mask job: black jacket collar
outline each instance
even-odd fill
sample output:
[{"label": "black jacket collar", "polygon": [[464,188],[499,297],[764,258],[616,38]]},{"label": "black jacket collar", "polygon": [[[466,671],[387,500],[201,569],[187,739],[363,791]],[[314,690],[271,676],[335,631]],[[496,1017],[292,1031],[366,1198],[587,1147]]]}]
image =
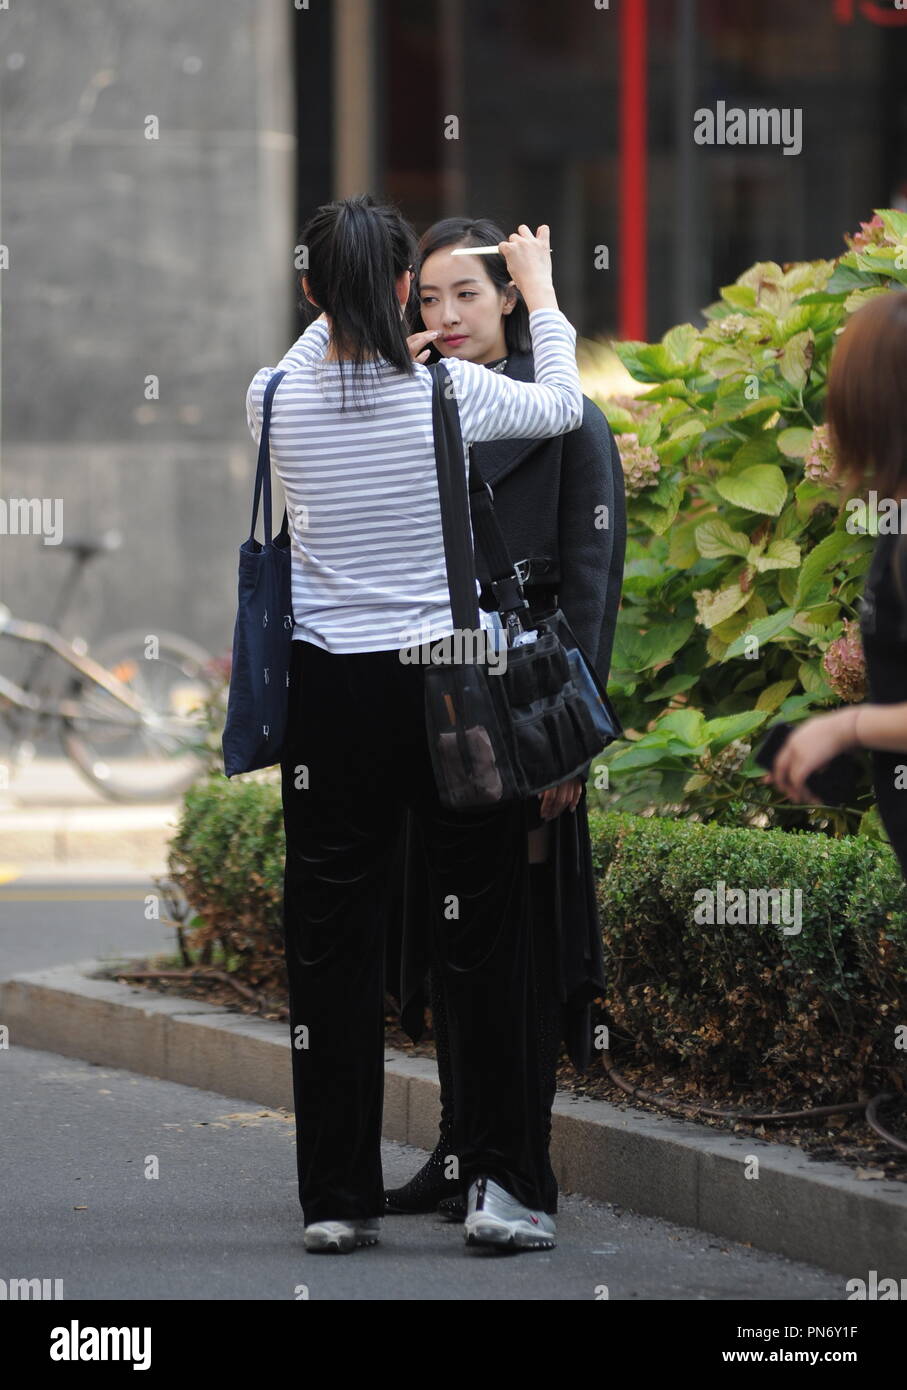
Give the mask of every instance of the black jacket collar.
[{"label": "black jacket collar", "polygon": [[[492,487],[516,468],[526,456],[541,445],[552,442],[549,440],[533,438],[529,439],[501,439],[486,441],[474,447],[476,461],[482,476]],[[503,373],[514,380],[530,382],[534,380],[534,361],[532,353],[510,353]]]}]

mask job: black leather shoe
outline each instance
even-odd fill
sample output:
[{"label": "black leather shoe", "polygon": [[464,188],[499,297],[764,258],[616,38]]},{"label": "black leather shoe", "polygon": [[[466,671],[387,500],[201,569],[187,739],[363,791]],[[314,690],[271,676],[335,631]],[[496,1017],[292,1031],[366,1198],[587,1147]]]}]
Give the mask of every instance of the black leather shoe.
[{"label": "black leather shoe", "polygon": [[432,1212],[436,1210],[440,1201],[449,1196],[455,1184],[445,1176],[444,1171],[450,1152],[450,1142],[442,1139],[426,1162],[408,1183],[398,1188],[385,1191],[385,1213],[390,1214],[415,1214]]},{"label": "black leather shoe", "polygon": [[452,1222],[464,1222],[467,1211],[467,1203],[465,1198],[460,1195],[445,1198],[438,1203],[437,1209],[440,1215],[445,1219]]}]

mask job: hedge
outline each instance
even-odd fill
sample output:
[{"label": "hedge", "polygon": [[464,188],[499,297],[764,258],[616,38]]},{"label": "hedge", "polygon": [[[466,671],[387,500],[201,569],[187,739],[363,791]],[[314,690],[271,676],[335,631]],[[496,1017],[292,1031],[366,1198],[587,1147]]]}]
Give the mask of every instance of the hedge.
[{"label": "hedge", "polygon": [[[615,1030],[632,1038],[638,1060],[681,1062],[688,1078],[759,1090],[779,1100],[807,1096],[816,1103],[854,1097],[854,1089],[874,1091],[907,1081],[904,1028],[907,1018],[907,892],[890,847],[861,836],[833,838],[811,833],[753,829],[593,812],[590,816],[608,987],[602,1007]],[[800,932],[769,921],[701,923],[696,918],[703,888],[717,894],[719,881],[729,890],[788,889],[802,893]]]},{"label": "hedge", "polygon": [[[788,1102],[793,1097],[821,1104],[904,1084],[907,1013],[907,892],[889,846],[860,836],[828,837],[813,833],[739,828],[591,810],[590,824],[608,988],[600,1007],[613,1035],[631,1040],[637,1060],[682,1065],[687,1079],[755,1089]],[[286,993],[282,924],[284,839],[279,783],[211,778],[189,789],[170,851],[170,871],[197,915],[189,940],[193,947],[219,941],[236,976],[269,992]],[[721,882],[728,900],[732,890],[786,890],[801,893],[800,931],[792,922],[704,922],[704,888],[717,894]]]}]

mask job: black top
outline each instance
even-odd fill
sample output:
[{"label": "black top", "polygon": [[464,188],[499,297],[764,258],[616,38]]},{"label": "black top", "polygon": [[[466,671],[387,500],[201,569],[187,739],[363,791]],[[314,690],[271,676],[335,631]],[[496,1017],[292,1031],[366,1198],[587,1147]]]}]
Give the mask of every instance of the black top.
[{"label": "black top", "polygon": [[[877,538],[860,608],[860,628],[865,657],[869,698],[873,703],[888,704],[907,702],[907,538],[894,534]],[[881,820],[907,880],[907,750],[901,752],[873,751],[871,755],[875,794]]]},{"label": "black top", "polygon": [[[525,561],[521,574],[526,600],[544,610],[559,605],[602,681],[607,685],[622,585],[626,539],[626,505],[623,471],[615,438],[604,414],[588,397],[583,398],[583,424],[575,431],[543,439],[491,440],[472,445],[472,455],[482,477],[493,489],[495,512],[514,562]],[[504,361],[505,374],[516,381],[535,381],[533,354],[513,352]],[[481,587],[480,607],[494,608],[484,554],[476,553],[476,568]]]}]

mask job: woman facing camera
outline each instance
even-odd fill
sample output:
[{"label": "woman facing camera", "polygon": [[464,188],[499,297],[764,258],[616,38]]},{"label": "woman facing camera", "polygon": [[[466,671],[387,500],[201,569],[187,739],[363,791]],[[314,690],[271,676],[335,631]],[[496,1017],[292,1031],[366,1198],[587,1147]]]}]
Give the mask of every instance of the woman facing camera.
[{"label": "woman facing camera", "polygon": [[[860,747],[871,751],[874,789],[880,817],[907,880],[907,620],[907,535],[900,529],[877,537],[860,609],[860,626],[871,702],[853,705],[808,719],[789,735],[775,759],[769,778],[791,801],[818,803],[807,784],[809,776],[837,755]],[[872,300],[851,317],[834,352],[829,378],[827,418],[838,478],[859,493],[870,487],[881,497],[899,504],[907,498],[907,293],[898,290]],[[903,516],[907,508],[900,505],[891,509]]]},{"label": "woman facing camera", "polygon": [[[625,496],[621,462],[610,426],[594,403],[584,396],[582,424],[571,433],[475,444],[471,456],[493,492],[495,511],[530,606],[525,626],[559,607],[606,686],[622,582],[626,534]],[[539,1022],[536,1058],[546,1138],[550,1136],[557,1063],[563,1043],[578,1070],[589,1066],[592,1049],[591,1001],[605,989],[585,791],[586,774],[525,802],[525,854],[531,883],[533,976]],[[530,340],[527,305],[502,254],[468,254],[470,247],[498,247],[503,230],[488,219],[451,218],[433,225],[420,240],[417,262],[417,327],[439,332],[433,347],[448,364],[468,362],[515,382],[532,382],[545,363],[538,346]],[[454,1219],[465,1215],[465,1187],[457,1174],[455,1132],[458,1110],[466,1101],[450,1036],[442,965],[430,959],[424,868],[409,817],[396,859],[398,901],[389,921],[389,981],[397,978],[397,951],[403,951],[400,972],[401,1023],[415,1042],[422,1035],[425,973],[430,970],[430,998],[440,1080],[442,1116],[438,1142],[430,1159],[408,1184],[387,1193],[388,1212],[440,1211]],[[556,1213],[558,1190],[546,1147],[545,1212]],[[483,608],[494,608],[484,556],[476,550]],[[505,1045],[499,1019],[483,1038],[488,1052]]]}]

